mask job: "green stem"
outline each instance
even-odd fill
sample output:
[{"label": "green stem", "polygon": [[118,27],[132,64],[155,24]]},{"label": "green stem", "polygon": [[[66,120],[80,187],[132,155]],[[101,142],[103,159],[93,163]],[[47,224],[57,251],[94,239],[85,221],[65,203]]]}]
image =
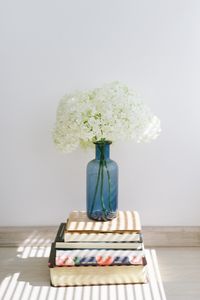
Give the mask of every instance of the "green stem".
[{"label": "green stem", "polygon": [[90,210],[90,214],[92,214],[96,201],[96,198],[99,184],[100,176],[101,168],[101,164],[100,162],[99,166],[97,180],[96,184],[95,189],[94,197],[91,209]]},{"label": "green stem", "polygon": [[106,213],[105,215],[106,210],[104,204],[103,190],[104,172],[104,159],[101,159],[100,161],[101,167],[102,165],[101,170],[101,182],[100,195],[101,203],[103,214],[103,218],[106,219]]},{"label": "green stem", "polygon": [[109,194],[109,200],[108,205],[109,203],[109,207],[110,213],[112,209],[111,208],[111,180],[109,171],[107,165],[106,160],[104,160],[104,162],[106,169],[108,178],[108,182]]},{"label": "green stem", "polygon": [[[104,149],[105,145],[103,142],[101,146],[100,145],[100,150],[101,152],[99,166],[97,178],[97,182],[96,183],[94,196],[92,206],[90,210],[90,213],[91,215],[95,206],[97,195],[98,190],[100,181],[101,181],[100,190],[100,198],[103,215],[103,218],[106,219],[106,210],[104,202],[103,188],[104,180],[104,164],[106,169],[108,179],[109,197],[109,203],[108,201],[109,207],[110,212],[111,210],[111,180],[109,171],[107,165],[104,155]],[[101,176],[101,180],[100,178]]]}]

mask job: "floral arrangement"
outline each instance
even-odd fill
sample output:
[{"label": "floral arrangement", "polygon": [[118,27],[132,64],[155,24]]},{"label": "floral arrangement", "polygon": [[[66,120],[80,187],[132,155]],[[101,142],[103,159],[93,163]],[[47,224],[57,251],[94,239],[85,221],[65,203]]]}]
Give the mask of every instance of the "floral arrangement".
[{"label": "floral arrangement", "polygon": [[103,87],[81,92],[77,92],[64,96],[60,101],[57,112],[57,119],[53,134],[54,141],[58,148],[64,152],[70,152],[74,150],[79,146],[87,147],[95,142],[108,140],[114,142],[120,140],[126,140],[131,139],[137,142],[147,142],[156,138],[160,132],[160,121],[156,116],[152,114],[150,110],[146,105],[142,103],[136,91],[132,90],[127,86],[119,82],[114,82],[104,85]]},{"label": "floral arrangement", "polygon": [[115,162],[106,158],[106,151],[108,151],[108,145],[112,142],[131,139],[137,142],[147,142],[157,137],[161,131],[160,126],[160,120],[154,115],[153,115],[148,107],[142,103],[137,93],[124,84],[117,82],[113,82],[102,87],[87,91],[77,92],[64,96],[60,101],[58,107],[56,124],[53,133],[54,141],[58,148],[64,152],[70,152],[74,150],[79,146],[86,147],[95,144],[98,158],[88,163],[87,168],[87,213],[89,217],[95,220],[110,220],[116,216],[118,193],[118,168]]}]

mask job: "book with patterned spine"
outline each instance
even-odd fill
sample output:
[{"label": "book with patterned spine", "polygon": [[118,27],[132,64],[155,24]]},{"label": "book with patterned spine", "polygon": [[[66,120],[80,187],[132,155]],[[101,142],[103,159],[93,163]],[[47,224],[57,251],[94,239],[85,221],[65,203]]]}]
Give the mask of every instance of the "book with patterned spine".
[{"label": "book with patterned spine", "polygon": [[91,285],[114,284],[124,284],[143,283],[147,283],[147,265],[140,264],[136,265],[100,265],[94,266],[90,265],[86,266],[56,266],[56,252],[55,243],[53,243],[51,249],[49,260],[50,280],[52,286],[78,286]]},{"label": "book with patterned spine", "polygon": [[92,250],[86,249],[82,250],[56,250],[55,261],[55,265],[58,266],[97,266],[120,265],[146,265],[146,260],[144,251],[121,250],[110,250],[102,249],[104,250],[94,249]]},{"label": "book with patterned spine", "polygon": [[65,231],[66,233],[73,232],[87,233],[88,232],[97,232],[97,233],[101,232],[122,233],[127,232],[125,233],[131,232],[129,233],[136,232],[141,232],[141,226],[139,214],[135,211],[118,211],[117,216],[117,217],[112,220],[108,221],[96,221],[89,219],[86,212],[84,211],[74,211],[70,213],[69,218],[66,224],[66,228]]}]

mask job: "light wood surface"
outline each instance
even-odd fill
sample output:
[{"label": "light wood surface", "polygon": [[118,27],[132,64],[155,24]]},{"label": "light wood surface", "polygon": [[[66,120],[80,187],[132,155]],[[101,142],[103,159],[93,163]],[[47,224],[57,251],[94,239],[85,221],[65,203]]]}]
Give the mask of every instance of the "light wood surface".
[{"label": "light wood surface", "polygon": [[200,300],[200,247],[193,248],[193,247],[182,248],[178,247],[176,248],[158,248],[156,249],[160,271],[162,277],[167,299],[172,300]]},{"label": "light wood surface", "polygon": [[[3,284],[3,288],[6,293],[0,296],[0,300],[16,299],[23,300],[30,298],[20,297],[23,290],[27,287],[32,290],[33,295],[32,299],[37,300],[40,295],[45,299],[51,299],[49,295],[45,296],[50,291],[48,287],[49,277],[49,271],[47,267],[48,249],[51,242],[54,238],[57,230],[57,226],[49,227],[6,227],[0,228],[0,265],[0,280]],[[200,227],[143,227],[144,240],[146,248],[150,246],[155,248],[157,254],[159,266],[166,294],[168,300],[200,300],[200,246]],[[64,292],[61,287],[60,292],[51,290],[51,295],[52,299],[70,299],[72,291],[69,289],[67,298],[63,298]],[[14,292],[13,296],[10,291],[7,294],[7,289],[10,285],[14,286],[15,290],[9,289]],[[173,247],[186,245],[188,247]],[[103,295],[98,300],[103,300]],[[141,300],[148,299],[143,297]],[[123,292],[119,290],[119,294]],[[159,247],[164,245],[166,247]]]},{"label": "light wood surface", "polygon": [[50,282],[49,272],[47,264],[50,247],[34,247],[24,246],[26,247],[12,248],[0,248],[0,265],[1,263],[0,276],[1,281],[0,288],[0,299],[5,300],[85,300],[166,300],[166,299],[161,279],[155,249],[146,249],[146,255],[148,270],[148,282],[144,284],[97,285],[93,286],[84,286],[59,288],[51,287]]},{"label": "light wood surface", "polygon": [[56,233],[58,229],[59,223],[58,226],[33,226],[27,227],[29,226],[23,227],[0,227],[0,247],[15,247],[28,245],[31,246],[49,246],[55,237]]},{"label": "light wood surface", "polygon": [[[79,288],[73,298],[72,289],[68,289],[68,298],[64,297],[66,292],[64,289],[55,289],[54,287],[50,294],[49,289],[49,271],[47,267],[48,247],[45,253],[44,247],[34,248],[35,247],[11,248],[0,248],[0,282],[4,283],[3,290],[5,293],[0,295],[0,300],[7,300],[11,299],[16,300],[34,299],[35,300],[42,298],[41,299],[54,299],[75,299],[80,291]],[[200,300],[200,247],[184,247],[169,247],[167,248],[156,248],[158,263],[166,295],[168,300]],[[20,296],[24,289],[28,287],[35,298],[23,297],[21,298]],[[96,298],[89,298],[89,300],[103,300],[103,294]],[[125,293],[125,291],[118,289],[119,296]],[[10,294],[13,290],[11,286],[15,288],[13,295]],[[86,288],[84,292],[87,296],[88,289]],[[141,300],[148,300],[150,299],[142,297]],[[126,290],[126,293],[133,292],[133,291]],[[122,296],[126,299],[135,299]],[[49,297],[44,296],[49,292]],[[123,300],[123,298],[118,297],[117,299]],[[116,289],[111,292],[116,293]],[[102,290],[102,294],[106,291]],[[159,300],[155,298],[154,300]]]},{"label": "light wood surface", "polygon": [[147,247],[200,247],[200,226],[191,226],[193,227],[185,226],[154,226],[152,227],[148,226],[144,226],[142,232],[143,232],[145,245]]},{"label": "light wood surface", "polygon": [[[200,226],[194,227],[180,227],[174,226],[170,227],[162,226],[164,227],[152,226],[145,226],[141,229],[144,236],[145,246],[148,247],[176,247],[178,246],[183,247],[187,246],[192,247],[200,247]],[[59,224],[56,226],[48,226],[26,227],[0,227],[0,247],[14,247],[27,245],[32,246],[49,246],[55,237]]]}]

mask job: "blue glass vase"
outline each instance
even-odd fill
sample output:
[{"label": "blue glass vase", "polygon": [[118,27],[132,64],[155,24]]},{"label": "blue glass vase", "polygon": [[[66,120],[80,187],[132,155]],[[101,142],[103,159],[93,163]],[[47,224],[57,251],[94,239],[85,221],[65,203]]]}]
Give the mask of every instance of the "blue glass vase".
[{"label": "blue glass vase", "polygon": [[88,163],[87,168],[87,213],[88,217],[94,220],[101,221],[105,221],[110,220],[116,217],[118,204],[118,168],[117,163],[110,159],[110,146],[111,142],[107,141],[101,141],[95,143],[96,151],[96,156],[93,160]]}]

